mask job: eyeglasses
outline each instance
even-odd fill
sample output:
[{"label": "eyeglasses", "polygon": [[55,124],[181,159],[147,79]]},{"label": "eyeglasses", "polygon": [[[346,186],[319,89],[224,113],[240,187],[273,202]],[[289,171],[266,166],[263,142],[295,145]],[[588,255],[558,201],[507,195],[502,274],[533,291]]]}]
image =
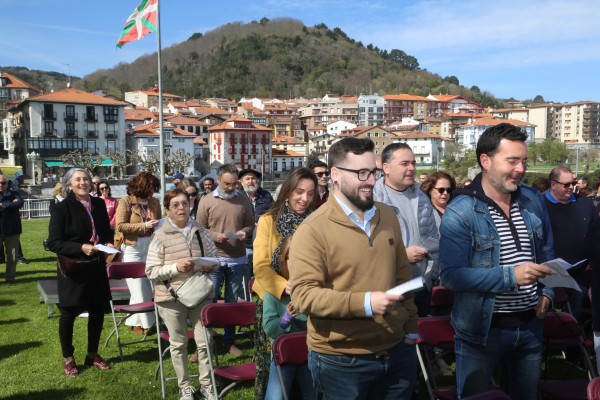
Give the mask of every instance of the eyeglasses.
[{"label": "eyeglasses", "polygon": [[443,194],[447,192],[449,193],[447,194],[451,194],[452,190],[451,188],[445,188],[441,187],[443,188],[433,188],[436,190],[441,194]]},{"label": "eyeglasses", "polygon": [[576,180],[571,182],[563,183],[557,180],[551,180],[554,182],[558,183],[558,184],[563,186],[564,189],[568,189],[569,187],[573,187],[577,185],[577,181]]},{"label": "eyeglasses", "polygon": [[335,167],[337,168],[344,171],[356,173],[359,180],[362,181],[366,181],[373,175],[376,181],[378,179],[382,176],[383,171],[381,169],[377,168],[373,169],[374,170],[362,169],[358,170],[345,168],[341,167]]},{"label": "eyeglasses", "polygon": [[0,181],[0,185],[5,185],[9,182],[6,181]]},{"label": "eyeglasses", "polygon": [[188,193],[187,194],[188,197],[196,197],[198,193],[197,190],[196,192]]},{"label": "eyeglasses", "polygon": [[325,176],[327,177],[329,176],[329,172],[327,171],[323,171],[325,172],[321,172],[315,173],[317,177],[321,178],[321,177]]},{"label": "eyeglasses", "polygon": [[99,190],[104,191],[104,190],[108,190],[109,188],[106,186],[102,187],[99,187]]},{"label": "eyeglasses", "polygon": [[174,209],[178,209],[180,207],[187,208],[191,205],[189,203],[184,201],[185,202],[178,202],[172,203],[170,204],[170,208]]}]

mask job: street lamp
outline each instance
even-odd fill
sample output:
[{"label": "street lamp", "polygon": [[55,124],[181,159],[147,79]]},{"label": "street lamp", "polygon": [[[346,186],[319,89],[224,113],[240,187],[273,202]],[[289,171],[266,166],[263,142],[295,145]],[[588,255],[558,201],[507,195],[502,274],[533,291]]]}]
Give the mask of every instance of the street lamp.
[{"label": "street lamp", "polygon": [[578,177],[578,173],[579,155],[579,151],[583,150],[583,148],[581,147],[577,147],[576,150],[576,163],[575,176]]},{"label": "street lamp", "polygon": [[26,155],[27,159],[32,162],[32,174],[33,186],[37,185],[36,184],[35,174],[36,168],[36,162],[40,159],[40,155],[34,151]]}]

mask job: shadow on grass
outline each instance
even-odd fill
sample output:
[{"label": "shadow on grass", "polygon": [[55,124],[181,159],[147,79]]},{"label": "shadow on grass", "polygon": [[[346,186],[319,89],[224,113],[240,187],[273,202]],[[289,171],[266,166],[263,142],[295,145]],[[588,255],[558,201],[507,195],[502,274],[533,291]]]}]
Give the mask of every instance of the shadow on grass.
[{"label": "shadow on grass", "polygon": [[11,306],[16,304],[14,300],[10,299],[1,299],[0,302],[0,306]]},{"label": "shadow on grass", "polygon": [[17,319],[7,320],[0,320],[0,325],[5,325],[23,323],[28,322],[31,320],[27,318],[15,318]]},{"label": "shadow on grass", "polygon": [[29,348],[40,347],[44,344],[40,341],[33,341],[31,342],[19,343],[7,345],[0,346],[0,359],[7,358],[12,356],[22,351],[29,349]]},{"label": "shadow on grass", "polygon": [[41,276],[37,275],[33,277],[30,277],[26,278],[22,277],[23,273],[17,272],[16,284],[27,283],[36,282],[40,280],[55,280],[57,279],[56,274],[45,276],[47,275]]},{"label": "shadow on grass", "polygon": [[50,389],[37,392],[30,392],[6,397],[3,399],[10,400],[21,400],[54,399],[63,399],[72,398],[76,397],[84,392],[84,389],[76,388],[70,388],[68,389]]},{"label": "shadow on grass", "polygon": [[17,274],[21,276],[30,275],[49,274],[54,276],[55,278],[56,274],[56,269],[39,269],[27,270],[23,271],[22,269],[20,270],[18,266],[17,269]]}]

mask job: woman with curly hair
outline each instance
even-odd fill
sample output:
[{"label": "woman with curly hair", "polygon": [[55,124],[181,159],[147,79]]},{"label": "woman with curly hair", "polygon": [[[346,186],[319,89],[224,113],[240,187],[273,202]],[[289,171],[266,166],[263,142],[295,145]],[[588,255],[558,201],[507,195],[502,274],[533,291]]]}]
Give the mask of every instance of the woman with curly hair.
[{"label": "woman with curly hair", "polygon": [[[145,171],[137,174],[129,180],[126,187],[127,195],[119,200],[116,217],[116,240],[121,240],[122,261],[127,262],[141,261],[145,262],[152,233],[161,218],[161,209],[159,200],[153,197],[154,193],[159,192],[161,187],[159,179],[149,172]],[[149,279],[145,278],[127,279],[130,295],[130,304],[139,303],[152,300],[152,289]],[[149,330],[155,323],[154,313],[140,313],[127,318],[125,324],[132,327],[135,334],[147,334]]]}]

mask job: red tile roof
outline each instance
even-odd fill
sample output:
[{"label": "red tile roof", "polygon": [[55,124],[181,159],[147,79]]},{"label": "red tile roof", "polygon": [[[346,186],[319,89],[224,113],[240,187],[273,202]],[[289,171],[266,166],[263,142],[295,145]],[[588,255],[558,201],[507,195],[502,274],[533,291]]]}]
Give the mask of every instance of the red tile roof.
[{"label": "red tile roof", "polygon": [[385,95],[384,98],[385,100],[402,101],[421,101],[430,102],[434,100],[432,100],[422,96],[406,94],[401,94],[393,95],[395,94],[391,94],[389,95]]},{"label": "red tile roof", "polygon": [[109,105],[126,106],[130,103],[119,101],[106,97],[95,95],[78,89],[70,88],[67,88],[36,96],[30,97],[29,101],[43,102],[66,103],[86,104]]},{"label": "red tile roof", "polygon": [[[152,123],[141,125],[135,128],[134,134],[137,136],[159,136],[159,122],[152,122]],[[177,128],[165,121],[163,125],[163,129],[167,129],[172,130],[173,134],[181,136],[192,137],[198,137],[194,133],[190,132]]]},{"label": "red tile roof", "polygon": [[8,79],[8,84],[7,82],[6,87],[16,89],[23,88],[38,92],[38,93],[42,93],[42,90],[11,74],[7,72],[0,71],[0,76]]},{"label": "red tile roof", "polygon": [[129,108],[125,108],[125,120],[140,121],[150,120],[154,120],[158,119],[154,113],[147,108],[139,107],[133,109]]}]

